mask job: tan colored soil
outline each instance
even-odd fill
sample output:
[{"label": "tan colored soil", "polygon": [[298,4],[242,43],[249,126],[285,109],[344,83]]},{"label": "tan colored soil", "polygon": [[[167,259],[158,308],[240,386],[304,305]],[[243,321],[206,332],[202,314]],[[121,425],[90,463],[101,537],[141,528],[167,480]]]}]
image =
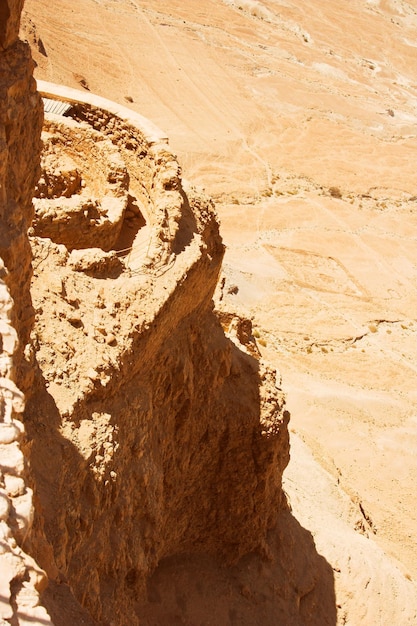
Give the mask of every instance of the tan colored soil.
[{"label": "tan colored soil", "polygon": [[[76,5],[58,0],[52,9],[46,0],[26,0],[23,26],[38,64],[38,78],[89,90],[139,111],[166,131],[187,179],[201,185],[215,198],[227,249],[220,306],[252,315],[261,352],[281,371],[292,417],[292,459],[286,473],[286,488],[298,522],[313,533],[317,548],[334,570],[338,624],[413,624],[416,615],[415,586],[417,575],[416,528],[417,343],[416,296],[416,63],[417,4],[400,0],[354,0],[349,3],[234,0],[195,2],[136,0],[80,0]],[[153,582],[173,623],[208,623],[212,604],[231,584],[214,576],[215,565],[191,565],[172,589],[173,563],[164,566]],[[275,623],[261,611],[270,592],[256,596],[259,611],[243,615],[247,582],[243,582],[238,607],[232,591],[229,612],[223,598],[215,623]],[[194,566],[207,582],[207,586],[192,588]]]}]

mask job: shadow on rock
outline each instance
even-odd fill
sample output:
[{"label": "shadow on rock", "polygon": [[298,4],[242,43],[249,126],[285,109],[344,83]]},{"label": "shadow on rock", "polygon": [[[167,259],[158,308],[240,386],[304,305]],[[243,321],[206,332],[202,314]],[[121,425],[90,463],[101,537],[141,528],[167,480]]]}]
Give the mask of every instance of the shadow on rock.
[{"label": "shadow on rock", "polygon": [[152,626],[163,624],[201,625],[218,624],[225,626],[275,626],[280,623],[289,626],[332,626],[336,624],[336,607],[333,570],[329,563],[318,554],[311,533],[301,526],[288,510],[280,515],[276,528],[269,533],[266,552],[263,556],[253,553],[244,557],[233,567],[224,567],[215,558],[204,555],[179,555],[163,559],[148,583],[148,601],[138,604],[136,609],[141,624]]},{"label": "shadow on rock", "polygon": [[[123,349],[105,385],[96,380],[67,413],[60,415],[55,399],[65,388],[45,381],[39,371],[26,411],[26,426],[31,449],[31,466],[35,492],[35,516],[31,552],[53,583],[44,600],[57,626],[88,623],[91,618],[102,626],[186,624],[252,625],[336,624],[332,568],[317,554],[311,534],[302,528],[288,510],[280,479],[289,459],[288,422],[284,393],[276,387],[276,373],[250,354],[250,328],[234,319],[227,325],[233,340],[226,337],[220,321],[213,313],[210,299],[219,266],[205,258],[188,270],[187,277],[159,310],[148,327],[132,331],[130,347]],[[74,618],[64,616],[63,607],[69,610]]]}]

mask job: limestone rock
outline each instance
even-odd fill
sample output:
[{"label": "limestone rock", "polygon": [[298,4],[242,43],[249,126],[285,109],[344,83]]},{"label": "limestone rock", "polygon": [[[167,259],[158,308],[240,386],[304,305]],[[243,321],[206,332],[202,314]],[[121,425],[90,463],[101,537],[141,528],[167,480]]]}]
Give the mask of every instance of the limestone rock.
[{"label": "limestone rock", "polygon": [[24,348],[28,342],[34,316],[30,295],[31,265],[31,254],[27,234],[33,214],[32,200],[33,192],[39,172],[39,157],[41,149],[40,134],[43,116],[42,103],[32,76],[33,65],[28,44],[16,40],[22,2],[7,0],[1,4],[3,14],[0,22],[3,27],[0,36],[3,40],[2,46],[9,46],[4,51],[0,50],[0,136],[4,138],[0,144],[0,256],[7,270],[4,280],[9,287],[14,304],[12,322],[19,321],[15,325],[20,345],[14,357],[14,366],[16,370],[16,381],[23,391],[30,386],[31,373],[24,366]]},{"label": "limestone rock", "polygon": [[14,382],[7,378],[0,378],[0,398],[1,402],[0,407],[0,414],[4,422],[11,422],[12,411],[19,413],[23,413],[25,406],[24,394],[19,390]]},{"label": "limestone rock", "polygon": [[7,521],[9,517],[10,507],[10,502],[5,493],[0,490],[0,521]]},{"label": "limestone rock", "polygon": [[17,442],[14,442],[7,445],[0,444],[0,467],[3,472],[15,473],[19,476],[23,475],[25,467],[24,457],[21,451]]},{"label": "limestone rock", "polygon": [[14,44],[18,38],[22,7],[23,9],[24,0],[2,0],[0,11],[0,48],[5,49]]},{"label": "limestone rock", "polygon": [[99,248],[92,248],[85,250],[73,250],[70,255],[68,261],[69,266],[75,271],[79,272],[83,272],[91,276],[98,277],[113,276],[118,275],[123,271],[124,265],[115,252],[105,252]]},{"label": "limestone rock", "polygon": [[81,190],[81,176],[74,161],[68,156],[63,155],[57,165],[54,155],[47,155],[44,160],[41,175],[35,190],[35,197],[42,198],[56,198],[62,196],[68,198]]},{"label": "limestone rock", "polygon": [[32,501],[33,494],[31,489],[26,488],[24,493],[14,496],[10,501],[11,505],[10,514],[10,523],[14,536],[18,542],[22,542],[32,527],[34,511]]},{"label": "limestone rock", "polygon": [[24,494],[26,490],[26,486],[24,480],[20,477],[9,474],[6,474],[4,478],[5,488],[8,496],[12,497],[19,496]]},{"label": "limestone rock", "polygon": [[15,424],[11,423],[4,423],[0,422],[0,444],[8,444],[18,440],[20,437],[21,433]]}]

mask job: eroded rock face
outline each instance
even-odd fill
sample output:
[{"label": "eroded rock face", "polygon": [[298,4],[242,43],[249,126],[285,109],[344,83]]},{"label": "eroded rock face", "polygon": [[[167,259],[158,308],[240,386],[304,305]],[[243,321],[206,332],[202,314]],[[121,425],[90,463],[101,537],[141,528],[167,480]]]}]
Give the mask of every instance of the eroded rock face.
[{"label": "eroded rock face", "polygon": [[[281,484],[282,472],[288,461],[288,436],[283,393],[276,387],[276,375],[225,337],[210,303],[221,255],[212,268],[205,254],[189,267],[186,282],[175,286],[167,302],[159,302],[159,310],[153,315],[145,315],[152,306],[152,293],[142,295],[132,280],[124,280],[124,298],[115,285],[105,291],[94,335],[89,333],[91,317],[65,318],[59,314],[68,306],[55,300],[57,315],[53,328],[68,355],[68,369],[54,364],[46,345],[40,352],[48,387],[38,389],[29,408],[29,430],[33,438],[32,465],[38,486],[38,514],[43,518],[45,535],[53,550],[53,563],[44,558],[42,543],[35,553],[52,578],[68,578],[77,598],[94,618],[106,622],[112,615],[117,623],[140,623],[134,609],[134,599],[146,597],[146,580],[163,557],[184,553],[209,553],[228,563],[253,550],[262,549],[268,527],[273,526],[284,505]],[[37,407],[47,407],[53,420],[45,432],[43,415]],[[99,283],[88,277],[91,297],[98,297]],[[56,493],[53,510],[48,505],[48,493]],[[42,318],[44,324],[49,314],[46,308]]]},{"label": "eroded rock face", "polygon": [[[32,63],[26,45],[13,40],[13,19],[2,41],[9,46],[2,54],[3,71],[0,86],[0,254],[8,271],[3,274],[15,303],[2,296],[5,321],[0,323],[2,380],[0,510],[5,573],[2,577],[3,618],[18,621],[21,605],[33,619],[51,623],[44,609],[36,605],[45,580],[41,570],[17,546],[30,537],[31,553],[46,571],[53,585],[68,582],[68,592],[94,619],[104,622],[139,624],[134,600],[145,597],[147,580],[163,558],[186,552],[211,554],[225,562],[233,562],[247,552],[263,548],[267,532],[285,505],[281,485],[282,471],[288,461],[287,413],[273,373],[227,338],[213,310],[212,299],[224,252],[212,203],[197,191],[184,192],[178,163],[163,139],[148,141],[132,119],[112,114],[93,104],[75,107],[76,118],[69,132],[55,121],[47,126],[49,146],[44,155],[42,176],[39,183],[33,246],[36,259],[32,291],[36,312],[31,348],[37,352],[38,371],[25,371],[23,355],[34,321],[30,291],[31,261],[27,232],[33,217],[31,198],[40,172],[39,163],[42,108],[32,77]],[[13,415],[24,408],[19,388],[30,389],[25,416],[31,461],[35,511],[33,526],[32,490],[26,486],[25,458],[18,444],[22,432]],[[90,164],[78,163],[73,143],[90,142]],[[93,170],[104,154],[111,155],[109,168],[100,182],[101,169]],[[67,155],[61,163],[55,160],[57,146]],[[90,198],[83,195],[90,170]],[[88,251],[92,247],[110,251],[108,255]]]},{"label": "eroded rock face", "polygon": [[[34,318],[30,295],[31,265],[31,253],[27,234],[33,215],[32,200],[33,192],[39,173],[40,138],[43,116],[42,104],[32,75],[33,65],[28,45],[14,39],[9,33],[5,40],[10,46],[0,52],[0,255],[8,271],[4,279],[9,288],[14,301],[13,314],[13,324],[17,331],[20,345],[14,359],[17,381],[24,391],[29,388],[31,376],[24,366],[23,353],[28,342]],[[11,9],[10,20],[17,20],[17,6],[21,7],[21,3],[6,3],[1,6]],[[16,27],[7,23],[6,30],[14,31]]]},{"label": "eroded rock face", "polygon": [[26,465],[21,445],[25,430],[19,418],[25,408],[25,399],[20,387],[28,390],[32,376],[25,366],[24,350],[28,343],[34,319],[30,296],[31,254],[27,233],[32,217],[32,196],[37,177],[40,149],[40,132],[43,118],[41,102],[32,75],[33,65],[28,46],[17,40],[20,17],[23,1],[4,1],[0,8],[0,619],[1,623],[25,624],[32,623],[52,624],[46,611],[39,603],[39,595],[46,585],[46,575],[22,548],[24,544],[28,545],[33,519],[32,490],[27,486]]},{"label": "eroded rock face", "polygon": [[[72,249],[38,235],[32,238],[35,259],[32,291],[36,313],[33,339],[41,372],[26,410],[33,473],[37,489],[33,552],[53,582],[68,581],[79,603],[97,621],[136,624],[142,619],[135,600],[146,597],[147,581],[162,559],[183,553],[210,554],[229,564],[252,550],[265,550],[266,534],[286,506],[281,486],[282,472],[289,460],[288,415],[276,374],[260,361],[249,322],[234,317],[230,341],[213,309],[212,297],[218,278],[224,251],[212,202],[195,189],[184,191],[177,162],[165,143],[149,145],[139,131],[97,110],[91,120],[106,120],[105,136],[119,151],[129,173],[127,190],[131,205],[122,228],[127,228],[139,209],[147,224],[138,231],[117,272],[109,270],[119,253]],[[80,170],[81,179],[88,179],[88,172]],[[149,239],[139,242],[142,230]],[[57,609],[50,597],[46,606]],[[130,148],[120,141],[128,136]],[[141,257],[141,247],[150,252]]]},{"label": "eroded rock face", "polygon": [[22,7],[23,9],[24,0],[4,0],[0,6],[0,48],[5,49],[13,45],[17,40],[19,31]]}]

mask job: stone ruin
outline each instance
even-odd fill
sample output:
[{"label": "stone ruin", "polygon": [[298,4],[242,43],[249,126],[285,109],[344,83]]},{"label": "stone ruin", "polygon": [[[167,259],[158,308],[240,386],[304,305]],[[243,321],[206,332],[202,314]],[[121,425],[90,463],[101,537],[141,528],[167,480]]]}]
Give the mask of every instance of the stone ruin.
[{"label": "stone ruin", "polygon": [[[44,146],[41,161],[41,175],[36,187],[34,200],[35,214],[31,232],[36,236],[49,239],[56,244],[63,244],[69,251],[96,248],[122,259],[126,269],[137,270],[145,264],[149,267],[161,266],[175,254],[176,236],[183,209],[179,166],[169,150],[166,138],[148,122],[128,110],[90,94],[86,96],[74,90],[40,82],[39,87],[46,103],[68,102],[64,116],[46,112],[42,137]],[[81,267],[82,254],[77,254],[77,265]]]}]

